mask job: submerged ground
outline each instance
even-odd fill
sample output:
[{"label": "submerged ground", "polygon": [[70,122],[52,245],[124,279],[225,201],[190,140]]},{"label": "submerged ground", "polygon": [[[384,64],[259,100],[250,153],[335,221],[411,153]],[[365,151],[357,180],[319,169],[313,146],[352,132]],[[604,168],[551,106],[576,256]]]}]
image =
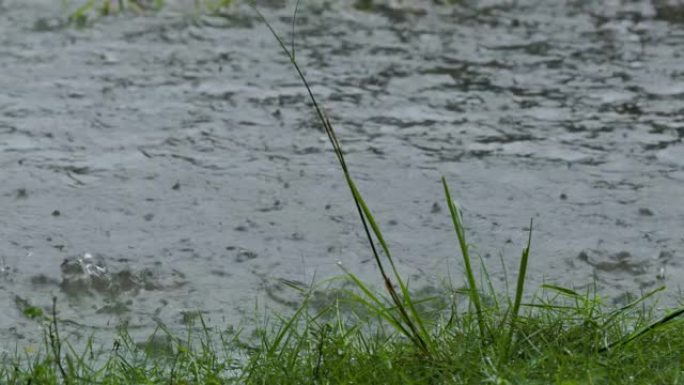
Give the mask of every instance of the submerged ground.
[{"label": "submerged ground", "polygon": [[[309,282],[340,273],[337,261],[370,282],[376,275],[349,194],[300,85],[272,37],[248,7],[236,6],[220,16],[198,16],[189,5],[173,4],[156,15],[107,17],[82,30],[64,25],[65,14],[54,1],[0,1],[0,224],[2,231],[0,301],[8,310],[0,314],[0,341],[39,340],[40,330],[21,313],[28,304],[49,308],[53,294],[59,298],[60,316],[71,334],[85,336],[127,321],[132,333],[149,334],[159,321],[180,328],[190,312],[201,309],[211,324],[230,324],[260,312],[263,306],[296,305],[298,296],[287,284]],[[678,302],[684,244],[684,119],[684,63],[679,49],[684,42],[683,10],[658,8],[648,1],[599,3],[593,2],[474,2],[440,7],[428,1],[404,6],[373,5],[366,11],[344,1],[304,3],[298,16],[297,56],[343,139],[354,176],[378,218],[411,287],[432,291],[449,279],[458,287],[462,281],[457,245],[439,183],[440,176],[447,176],[463,209],[471,241],[485,261],[496,284],[504,284],[499,255],[514,271],[531,216],[535,222],[528,288],[545,281],[580,289],[593,285],[616,302],[664,284],[671,288],[665,301]],[[263,4],[265,14],[284,35],[291,29],[292,6]]]}]

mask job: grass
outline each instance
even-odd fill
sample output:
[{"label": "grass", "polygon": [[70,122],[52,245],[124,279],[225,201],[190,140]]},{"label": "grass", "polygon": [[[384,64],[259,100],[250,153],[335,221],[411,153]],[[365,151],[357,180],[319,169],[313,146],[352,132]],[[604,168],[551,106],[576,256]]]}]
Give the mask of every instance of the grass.
[{"label": "grass", "polygon": [[[142,14],[148,12],[155,12],[161,10],[166,4],[166,0],[87,0],[83,1],[73,0],[62,0],[62,6],[65,10],[68,16],[67,18],[70,24],[81,27],[85,26],[95,21],[100,18],[112,15],[124,13],[131,13]],[[211,13],[219,12],[220,10],[233,4],[234,0],[194,0],[194,5],[197,10],[205,10]]]},{"label": "grass", "polygon": [[[85,27],[91,25],[98,20],[108,16],[126,13],[139,15],[162,10],[167,4],[167,0],[62,0],[62,7],[67,17],[68,24],[79,27]],[[411,2],[395,2],[392,6],[388,6],[386,1],[380,0],[356,0],[353,4],[354,9],[364,12],[391,13],[406,11],[410,9]],[[193,0],[195,10],[199,13],[206,13],[218,15],[233,5],[241,3],[248,3],[252,0]],[[445,6],[459,4],[462,0],[434,0],[433,5],[438,6]]]},{"label": "grass", "polygon": [[[459,305],[460,300],[470,302],[470,291],[450,291],[452,300],[446,308],[418,312],[429,331],[432,342],[428,355],[420,344],[400,332],[377,309],[377,305],[364,306],[366,293],[356,290],[342,293],[325,308],[314,311],[308,295],[294,315],[269,321],[250,335],[221,332],[206,327],[200,314],[196,327],[189,327],[185,336],[174,336],[163,326],[144,343],[135,342],[122,327],[110,350],[98,351],[91,342],[78,352],[67,342],[60,339],[57,306],[43,319],[46,335],[44,347],[40,352],[19,354],[4,358],[0,371],[0,383],[7,384],[484,384],[684,384],[684,325],[677,318],[682,311],[672,310],[665,317],[654,318],[653,308],[643,303],[657,292],[652,292],[619,309],[606,308],[597,295],[547,285],[527,304],[523,304],[521,313],[514,318],[510,311],[512,304],[483,301],[480,314],[472,307]],[[396,308],[387,305],[387,312],[397,312]],[[487,333],[482,337],[482,323]],[[423,302],[416,299],[417,309]]]},{"label": "grass", "polygon": [[389,247],[347,164],[341,142],[297,62],[294,41],[288,45],[259,13],[301,80],[333,149],[368,241],[368,246],[380,273],[383,290],[378,291],[346,269],[343,279],[353,284],[351,289],[340,288],[325,307],[313,306],[315,288],[305,289],[302,304],[294,314],[266,321],[251,334],[227,333],[208,328],[199,314],[197,328],[189,327],[185,337],[174,336],[164,325],[145,343],[136,343],[122,327],[110,350],[96,350],[91,342],[79,351],[60,337],[58,305],[54,301],[50,315],[26,303],[24,313],[42,324],[45,331],[44,347],[36,352],[19,352],[3,358],[0,368],[0,382],[6,384],[410,384],[684,384],[684,308],[657,311],[652,299],[665,288],[656,289],[620,308],[606,307],[597,292],[581,292],[547,284],[524,303],[525,280],[532,244],[532,222],[527,243],[522,251],[515,292],[512,298],[492,290],[490,285],[479,287],[474,273],[462,214],[452,199],[447,179],[442,179],[444,193],[455,232],[454,247],[464,263],[467,287],[462,290],[446,287],[443,297],[423,298],[413,294],[398,272]]}]

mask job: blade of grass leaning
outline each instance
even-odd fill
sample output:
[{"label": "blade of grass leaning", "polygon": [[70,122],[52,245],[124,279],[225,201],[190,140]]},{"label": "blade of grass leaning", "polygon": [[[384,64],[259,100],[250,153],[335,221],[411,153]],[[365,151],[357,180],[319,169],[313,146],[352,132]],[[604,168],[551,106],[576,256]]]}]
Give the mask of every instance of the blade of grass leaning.
[{"label": "blade of grass leaning", "polygon": [[603,322],[603,327],[605,327],[611,323],[615,319],[620,315],[633,308],[637,305],[643,302],[657,293],[665,290],[667,286],[661,286],[645,294],[637,299],[622,307],[610,313],[609,317]]},{"label": "blade of grass leaning", "polygon": [[445,177],[441,177],[448,206],[463,258],[466,271],[466,277],[469,287],[469,293],[471,301],[475,307],[479,330],[482,338],[485,334],[485,324],[484,317],[482,310],[480,295],[478,291],[474,274],[472,269],[468,246],[466,242],[464,228],[461,219],[460,211],[452,199],[447,182]]},{"label": "blade of grass leaning", "polygon": [[531,218],[530,223],[527,245],[522,252],[518,273],[518,279],[517,281],[515,298],[511,314],[511,318],[508,335],[506,339],[506,343],[504,351],[507,358],[510,357],[510,353],[513,346],[513,336],[515,332],[516,324],[522,300],[527,269],[532,236],[533,220]]},{"label": "blade of grass leaning", "polygon": [[672,311],[670,314],[664,316],[659,319],[640,329],[622,339],[600,349],[599,352],[604,352],[618,346],[625,345],[643,336],[648,333],[653,332],[657,329],[664,327],[673,322],[680,316],[684,315],[684,307]]},{"label": "blade of grass leaning", "polygon": [[[400,287],[402,296],[400,299],[389,280],[385,280],[386,288],[393,298],[398,310],[410,328],[411,328],[418,339],[425,348],[432,344],[430,336],[421,317],[417,311],[413,300],[409,292],[408,287],[402,279],[397,269],[389,249],[375,220],[370,210],[361,195],[352,179],[347,175],[347,180],[355,199],[361,207],[372,228],[388,259],[394,275]],[[402,305],[406,303],[411,316],[406,312],[406,308]],[[415,326],[414,321],[420,330],[415,330]]]},{"label": "blade of grass leaning", "polygon": [[271,356],[275,354],[279,348],[287,338],[286,337],[290,335],[290,332],[296,322],[306,307],[308,303],[308,298],[303,301],[301,306],[297,309],[294,315],[286,320],[283,320],[283,323],[280,329],[276,335],[272,343],[268,348],[267,354]]},{"label": "blade of grass leaning", "polygon": [[575,299],[579,299],[583,296],[571,289],[565,288],[560,286],[549,284],[544,284],[540,286],[543,288],[541,289],[546,289],[551,290],[558,293],[558,294]]},{"label": "blade of grass leaning", "polygon": [[[354,183],[345,161],[342,149],[332,125],[317,101],[307,80],[296,61],[294,53],[289,50],[284,42],[252,1],[252,7],[275,38],[295,69],[305,87],[316,112],[331,143],[348,185],[352,193],[356,207],[374,257],[387,289],[400,314],[402,319],[413,335],[412,340],[417,341],[420,349],[425,353],[429,354],[430,339],[423,322],[411,300],[407,287],[399,276],[388,248],[381,233],[361,195]],[[394,288],[392,282],[383,265],[369,229],[369,222],[374,233],[381,245],[391,265],[395,278],[398,282],[402,292],[401,298]]]},{"label": "blade of grass leaning", "polygon": [[421,342],[416,338],[415,333],[405,327],[403,323],[389,312],[382,300],[375,294],[355,275],[343,268],[349,277],[354,283],[365,295],[371,302],[368,301],[364,298],[354,293],[350,293],[351,298],[355,301],[371,311],[377,316],[383,319],[391,325],[396,330],[411,340],[416,345],[420,346]]}]

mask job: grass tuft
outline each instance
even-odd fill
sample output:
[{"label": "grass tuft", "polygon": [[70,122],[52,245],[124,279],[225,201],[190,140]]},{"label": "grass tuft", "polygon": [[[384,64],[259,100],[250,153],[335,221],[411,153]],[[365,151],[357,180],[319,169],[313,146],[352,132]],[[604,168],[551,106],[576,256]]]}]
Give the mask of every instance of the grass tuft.
[{"label": "grass tuft", "polygon": [[[84,1],[62,0],[62,6],[66,11],[68,15],[67,19],[70,24],[79,27],[85,27],[100,18],[123,13],[144,14],[150,12],[158,12],[166,6],[166,0],[88,0]],[[215,13],[233,4],[235,0],[194,0],[195,9]]]}]

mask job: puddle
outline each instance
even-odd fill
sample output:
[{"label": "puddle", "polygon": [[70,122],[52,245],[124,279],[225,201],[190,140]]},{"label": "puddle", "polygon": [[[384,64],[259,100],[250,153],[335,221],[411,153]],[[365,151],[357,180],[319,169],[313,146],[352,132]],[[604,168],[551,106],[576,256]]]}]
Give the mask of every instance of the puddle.
[{"label": "puddle", "polygon": [[[1,340],[40,343],[39,328],[21,312],[28,305],[49,311],[53,295],[58,298],[60,317],[75,339],[111,332],[123,322],[146,339],[161,322],[182,331],[187,314],[200,311],[209,325],[228,325],[262,313],[262,305],[287,310],[301,299],[291,283],[305,284],[341,273],[338,261],[365,280],[379,282],[347,189],[301,85],[271,36],[248,7],[239,6],[218,17],[200,16],[179,1],[156,15],[108,17],[83,30],[65,27],[59,6],[50,1],[6,0],[0,4],[0,159],[4,182],[0,188],[0,225],[3,229],[0,274],[0,299],[10,305],[0,316]],[[528,281],[531,289],[546,281],[579,288],[596,284],[601,293],[618,301],[665,284],[670,288],[664,302],[675,303],[683,275],[684,171],[683,117],[684,67],[679,48],[684,44],[683,5],[674,1],[550,2],[466,1],[446,7],[422,0],[410,3],[338,1],[301,6],[298,20],[297,57],[341,136],[352,172],[381,225],[404,274],[415,288],[434,288],[449,277],[458,286],[463,273],[456,241],[443,200],[439,177],[446,176],[463,211],[471,244],[484,260],[497,288],[505,285],[499,256],[513,272],[527,236],[525,229],[532,217],[535,225]],[[262,9],[280,32],[290,31],[292,8],[276,1]]]}]

